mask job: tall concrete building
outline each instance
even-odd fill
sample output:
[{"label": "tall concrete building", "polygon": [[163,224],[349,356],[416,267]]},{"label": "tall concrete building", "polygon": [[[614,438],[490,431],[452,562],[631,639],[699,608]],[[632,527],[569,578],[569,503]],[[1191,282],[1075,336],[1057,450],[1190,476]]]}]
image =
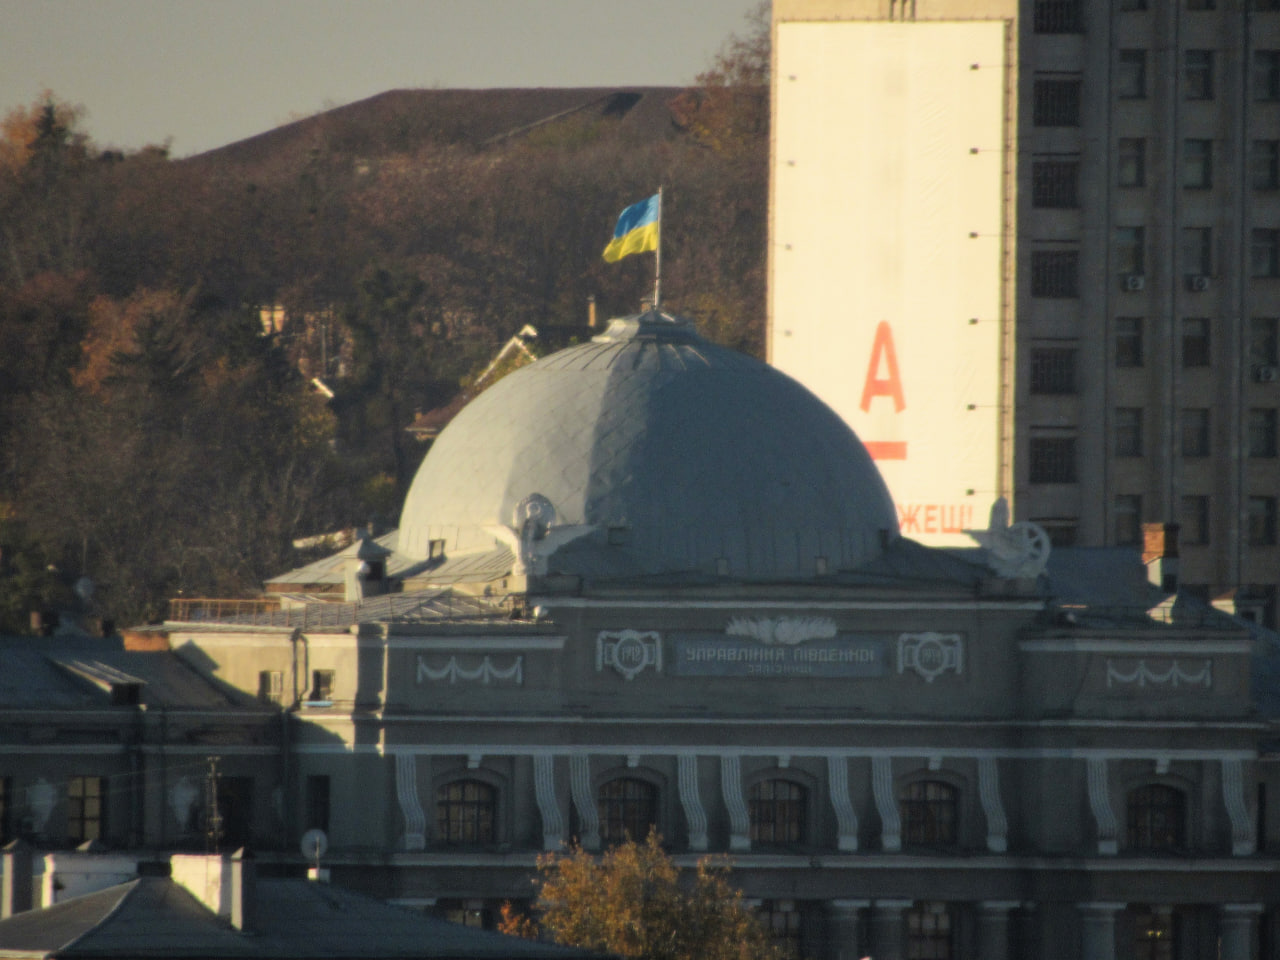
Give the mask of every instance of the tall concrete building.
[{"label": "tall concrete building", "polygon": [[[1181,585],[1274,626],[1280,573],[1277,411],[1280,406],[1280,2],[1260,0],[774,0],[774,129],[770,263],[770,360],[811,387],[852,424],[880,462],[907,534],[933,543],[957,543],[997,495],[1010,498],[1015,518],[1040,523],[1057,544],[1140,545],[1145,524],[1178,524]],[[978,455],[940,476],[936,452],[948,442]],[[830,350],[834,327],[845,349]]]}]

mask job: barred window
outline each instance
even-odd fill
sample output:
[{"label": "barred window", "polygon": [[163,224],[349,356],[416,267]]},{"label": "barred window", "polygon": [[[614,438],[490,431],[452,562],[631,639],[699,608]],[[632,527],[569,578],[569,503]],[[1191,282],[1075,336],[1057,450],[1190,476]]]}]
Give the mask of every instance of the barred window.
[{"label": "barred window", "polygon": [[75,776],[68,781],[67,822],[67,835],[70,843],[77,846],[88,841],[101,839],[105,831],[106,799],[106,779],[101,777]]},{"label": "barred window", "polygon": [[1080,123],[1081,80],[1079,75],[1036,76],[1033,83],[1033,125],[1039,127],[1078,127]]},{"label": "barred window", "polygon": [[1031,349],[1030,392],[1034,394],[1073,394],[1077,392],[1076,377],[1077,350],[1073,348],[1062,348],[1036,347]]},{"label": "barred window", "polygon": [[949,907],[946,903],[925,902],[916,904],[907,912],[906,957],[910,960],[951,960],[954,956],[954,921]]},{"label": "barred window", "polygon": [[1115,455],[1119,457],[1140,457],[1143,453],[1143,409],[1138,407],[1120,407],[1115,410]]},{"label": "barred window", "polygon": [[496,790],[486,782],[468,779],[449,782],[436,790],[436,838],[440,843],[463,845],[493,843],[495,839],[496,809]]},{"label": "barred window", "polygon": [[1118,51],[1118,59],[1114,85],[1117,97],[1121,99],[1141,99],[1146,97],[1145,81],[1146,75],[1146,51],[1141,49],[1126,49]]},{"label": "barred window", "polygon": [[1213,184],[1213,143],[1211,139],[1189,138],[1183,141],[1183,186],[1188,189],[1210,189]]},{"label": "barred window", "polygon": [[1124,546],[1142,545],[1142,496],[1137,494],[1116,494],[1113,503],[1113,510],[1115,541],[1117,545]]},{"label": "barred window", "polygon": [[1117,180],[1119,187],[1140,187],[1145,185],[1145,138],[1120,138],[1118,141]]},{"label": "barred window", "polygon": [[1034,298],[1074,298],[1078,296],[1079,284],[1078,267],[1079,255],[1077,250],[1037,250],[1031,252],[1031,293]]},{"label": "barred window", "polygon": [[1209,456],[1211,443],[1210,426],[1210,410],[1206,408],[1184,408],[1181,412],[1181,453],[1184,458],[1200,458]]},{"label": "barred window", "polygon": [[1206,495],[1186,495],[1181,498],[1181,522],[1180,541],[1186,545],[1205,545],[1209,544],[1210,524],[1209,520],[1210,508],[1210,498]]},{"label": "barred window", "polygon": [[1280,140],[1268,139],[1253,140],[1250,158],[1250,178],[1252,187],[1256,190],[1275,190],[1280,188]]},{"label": "barred window", "polygon": [[1174,960],[1179,955],[1176,946],[1176,929],[1172,922],[1171,914],[1159,913],[1140,907],[1133,915],[1134,927],[1134,960]]},{"label": "barred window", "polygon": [[258,698],[261,703],[280,704],[283,696],[283,671],[259,671]]},{"label": "barred window", "polygon": [[1248,415],[1248,456],[1252,458],[1275,458],[1277,454],[1277,410],[1273,408],[1252,408]]},{"label": "barred window", "polygon": [[1211,100],[1214,95],[1213,60],[1213,51],[1198,49],[1196,50],[1187,50],[1184,55],[1184,95],[1186,100]]},{"label": "barred window", "polygon": [[656,824],[657,814],[657,788],[649,782],[635,778],[616,778],[601,785],[597,794],[597,807],[601,839],[605,844],[622,843],[629,838],[638,842],[644,841]]},{"label": "barred window", "polygon": [[1249,546],[1271,546],[1277,543],[1277,499],[1271,496],[1250,496],[1247,502],[1248,538]]},{"label": "barred window", "polygon": [[954,846],[958,840],[958,791],[951,784],[934,780],[919,780],[904,785],[899,794],[899,805],[902,822],[902,839],[904,844],[935,847]]},{"label": "barred window", "polygon": [[1211,326],[1208,318],[1183,318],[1182,323],[1182,366],[1186,368],[1205,367],[1210,366],[1211,354]]},{"label": "barred window", "polygon": [[1115,365],[1121,368],[1143,366],[1143,317],[1117,317],[1115,331]]},{"label": "barred window", "polygon": [[1078,187],[1080,163],[1077,157],[1065,158],[1036,158],[1032,164],[1032,205],[1037,208],[1050,209],[1070,209],[1079,207]]},{"label": "barred window", "polygon": [[1031,483],[1076,483],[1076,441],[1074,437],[1050,437],[1043,436],[1030,438],[1029,479]]},{"label": "barred window", "polygon": [[1152,784],[1136,788],[1129,793],[1127,801],[1127,845],[1130,850],[1140,852],[1179,851],[1185,849],[1186,831],[1186,802],[1184,792],[1166,785]]},{"label": "barred window", "polygon": [[748,793],[748,801],[751,841],[763,845],[790,845],[802,843],[805,839],[807,791],[800,783],[781,779],[769,779],[753,784]]},{"label": "barred window", "polygon": [[1082,0],[1035,0],[1033,15],[1033,29],[1036,34],[1070,34],[1083,32]]},{"label": "barred window", "polygon": [[1280,50],[1255,50],[1254,55],[1252,84],[1253,90],[1253,99],[1257,101],[1272,102],[1280,100]]}]

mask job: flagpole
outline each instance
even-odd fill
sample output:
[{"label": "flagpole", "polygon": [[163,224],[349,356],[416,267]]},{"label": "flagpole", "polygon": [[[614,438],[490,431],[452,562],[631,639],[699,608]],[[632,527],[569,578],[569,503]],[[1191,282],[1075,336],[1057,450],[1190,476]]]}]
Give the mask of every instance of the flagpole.
[{"label": "flagpole", "polygon": [[660,185],[657,195],[658,199],[657,222],[658,229],[657,244],[655,251],[655,276],[653,306],[655,311],[660,309],[661,260],[662,216],[662,189]]}]

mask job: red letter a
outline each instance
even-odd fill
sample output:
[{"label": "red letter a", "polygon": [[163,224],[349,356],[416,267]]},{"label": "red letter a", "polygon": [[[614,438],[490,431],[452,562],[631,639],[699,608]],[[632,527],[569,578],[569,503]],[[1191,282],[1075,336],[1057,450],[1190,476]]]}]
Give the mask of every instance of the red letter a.
[{"label": "red letter a", "polygon": [[[886,321],[881,321],[876,329],[872,352],[859,408],[868,413],[872,398],[876,396],[886,396],[893,398],[896,413],[904,410],[905,404],[894,344],[890,327]],[[879,369],[882,356],[887,367],[888,379],[878,379],[876,375]]]}]

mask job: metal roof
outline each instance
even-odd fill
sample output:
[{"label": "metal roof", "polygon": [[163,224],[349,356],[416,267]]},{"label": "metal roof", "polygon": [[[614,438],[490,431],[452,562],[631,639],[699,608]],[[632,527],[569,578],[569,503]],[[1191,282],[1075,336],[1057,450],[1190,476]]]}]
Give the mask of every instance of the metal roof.
[{"label": "metal roof", "polygon": [[[687,322],[654,311],[613,322],[605,334],[513,372],[469,404],[440,435],[419,469],[404,506],[397,547],[405,557],[428,558],[431,540],[444,540],[446,554],[489,552],[498,541],[492,528],[513,525],[516,505],[534,492],[548,498],[556,513],[553,525],[592,527],[586,538],[619,558],[616,566],[642,575],[723,569],[740,579],[810,579],[819,556],[833,569],[858,567],[880,553],[884,532],[897,536],[896,511],[876,466],[851,430],[811,392],[776,369],[701,339]],[[573,574],[562,558],[552,566]]]},{"label": "metal roof", "polygon": [[0,921],[0,955],[63,958],[117,957],[203,958],[280,957],[318,958],[397,957],[535,960],[565,960],[593,956],[585,951],[504,936],[429,917],[329,885],[299,880],[256,880],[256,910],[250,933],[240,932],[203,905],[184,888],[167,878],[143,877],[115,887]]}]

